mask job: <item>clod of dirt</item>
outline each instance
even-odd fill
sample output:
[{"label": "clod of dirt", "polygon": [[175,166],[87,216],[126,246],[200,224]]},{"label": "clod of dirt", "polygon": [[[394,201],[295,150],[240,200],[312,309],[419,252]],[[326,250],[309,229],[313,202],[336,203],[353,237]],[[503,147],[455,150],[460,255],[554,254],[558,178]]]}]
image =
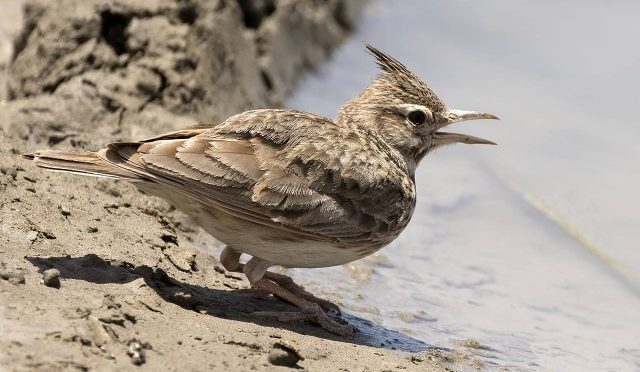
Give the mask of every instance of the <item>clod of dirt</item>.
[{"label": "clod of dirt", "polygon": [[65,217],[67,217],[71,215],[71,212],[67,206],[63,205],[59,205],[59,207],[58,207],[61,214]]},{"label": "clod of dirt", "polygon": [[268,360],[271,364],[275,365],[291,367],[296,367],[298,362],[304,359],[296,349],[286,343],[282,342],[276,342],[272,347],[270,351],[268,356]]},{"label": "clod of dirt", "polygon": [[146,359],[144,349],[151,349],[151,345],[147,342],[134,341],[129,342],[129,348],[126,354],[131,358],[131,362],[135,365],[141,365],[145,363]]},{"label": "clod of dirt", "polygon": [[25,276],[22,272],[15,270],[7,269],[4,264],[0,264],[0,279],[6,280],[10,283],[14,285],[25,284]]},{"label": "clod of dirt", "polygon": [[56,288],[60,288],[61,284],[60,279],[60,274],[59,270],[55,269],[49,269],[43,272],[43,284],[49,287]]},{"label": "clod of dirt", "polygon": [[57,239],[57,238],[52,232],[48,231],[40,231],[41,234],[47,239]]},{"label": "clod of dirt", "polygon": [[33,230],[26,234],[26,239],[31,243],[33,243],[38,237],[38,231]]}]

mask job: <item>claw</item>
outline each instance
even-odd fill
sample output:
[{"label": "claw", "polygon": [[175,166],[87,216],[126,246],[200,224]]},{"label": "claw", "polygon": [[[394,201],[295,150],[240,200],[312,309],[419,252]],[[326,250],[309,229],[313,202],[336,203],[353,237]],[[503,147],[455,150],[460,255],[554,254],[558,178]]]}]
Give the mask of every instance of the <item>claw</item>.
[{"label": "claw", "polygon": [[[341,323],[330,317],[330,315],[341,315],[340,308],[334,303],[317,297],[308,292],[286,275],[265,271],[259,280],[252,282],[253,289],[241,290],[248,293],[253,297],[266,297],[271,294],[301,309],[301,311],[293,312],[260,311],[251,313],[254,315],[275,317],[282,322],[302,320],[312,321],[329,332],[340,336],[353,337],[357,329],[345,323]],[[258,265],[265,262],[255,261],[255,256],[246,265],[238,262],[240,254],[228,246],[221,257],[222,264],[228,270],[236,272],[245,272],[245,267],[253,261]]]}]

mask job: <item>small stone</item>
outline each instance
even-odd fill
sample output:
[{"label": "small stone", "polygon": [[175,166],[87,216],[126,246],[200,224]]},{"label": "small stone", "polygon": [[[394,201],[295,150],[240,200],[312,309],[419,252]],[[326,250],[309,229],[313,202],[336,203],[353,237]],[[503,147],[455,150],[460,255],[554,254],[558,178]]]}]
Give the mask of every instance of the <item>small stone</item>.
[{"label": "small stone", "polygon": [[50,269],[43,272],[43,282],[46,286],[54,288],[60,288],[61,284],[60,279],[60,274],[59,270],[55,269]]},{"label": "small stone", "polygon": [[127,354],[131,359],[132,363],[136,365],[140,365],[144,363],[145,361],[141,346],[136,342],[132,342],[129,346],[129,348]]},{"label": "small stone", "polygon": [[268,356],[268,360],[271,364],[276,365],[283,366],[292,367],[296,366],[299,361],[304,359],[296,350],[282,342],[276,342],[272,347],[270,351]]},{"label": "small stone", "polygon": [[151,345],[145,342],[133,341],[129,343],[129,347],[127,353],[127,355],[131,358],[131,362],[135,365],[143,365],[146,361],[144,349],[151,349]]},{"label": "small stone", "polygon": [[41,231],[42,235],[47,239],[56,239],[56,237],[52,232],[48,231]]},{"label": "small stone", "polygon": [[59,209],[61,214],[65,217],[67,217],[71,215],[71,211],[67,207],[63,205],[59,205]]},{"label": "small stone", "polygon": [[33,230],[26,234],[26,237],[29,242],[33,242],[37,239],[38,235],[38,231],[35,231]]},{"label": "small stone", "polygon": [[[417,355],[411,355],[409,359],[413,364],[419,364],[425,361],[425,359],[424,358]],[[380,355],[382,355],[381,353]]]},{"label": "small stone", "polygon": [[140,351],[136,351],[128,353],[131,359],[131,362],[135,365],[141,365],[145,363],[145,359],[144,354]]}]

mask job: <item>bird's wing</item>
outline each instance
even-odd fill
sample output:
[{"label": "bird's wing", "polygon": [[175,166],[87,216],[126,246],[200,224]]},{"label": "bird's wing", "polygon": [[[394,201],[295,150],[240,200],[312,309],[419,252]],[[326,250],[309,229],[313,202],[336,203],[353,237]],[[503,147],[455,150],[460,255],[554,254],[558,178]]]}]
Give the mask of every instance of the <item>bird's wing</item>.
[{"label": "bird's wing", "polygon": [[215,124],[198,124],[176,131],[166,133],[156,136],[140,141],[141,142],[152,142],[160,140],[173,139],[187,139],[207,131],[215,126]]},{"label": "bird's wing", "polygon": [[163,183],[175,190],[232,215],[258,223],[285,229],[316,239],[333,239],[346,244],[369,240],[382,222],[359,206],[366,192],[375,192],[373,176],[364,163],[372,161],[363,155],[363,170],[354,174],[342,174],[339,170],[345,154],[331,152],[328,141],[339,141],[335,124],[327,119],[305,113],[280,110],[259,110],[238,115],[215,127],[207,129],[189,138],[183,135],[161,136],[156,140],[139,144],[134,154],[131,147],[110,146],[110,150],[130,162],[130,167],[139,167],[151,175],[155,182]]}]

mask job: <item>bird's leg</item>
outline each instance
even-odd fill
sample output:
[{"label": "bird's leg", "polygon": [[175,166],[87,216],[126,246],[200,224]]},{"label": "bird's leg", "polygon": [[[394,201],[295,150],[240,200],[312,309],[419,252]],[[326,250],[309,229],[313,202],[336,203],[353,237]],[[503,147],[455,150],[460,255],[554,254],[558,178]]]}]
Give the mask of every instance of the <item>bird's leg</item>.
[{"label": "bird's leg", "polygon": [[230,272],[242,272],[242,265],[239,260],[242,253],[235,250],[229,246],[226,246],[220,255],[220,262],[225,269]]},{"label": "bird's leg", "polygon": [[[338,315],[342,313],[337,305],[329,301],[319,298],[308,292],[301,286],[297,284],[288,276],[281,274],[270,272],[265,270],[263,276],[267,279],[277,284],[291,293],[308,301],[320,305],[325,311],[335,311]],[[240,263],[239,261],[241,253],[228,246],[226,246],[220,256],[220,261],[223,267],[231,272],[243,272],[244,264]]]},{"label": "bird's leg", "polygon": [[243,271],[249,280],[253,287],[262,289],[296,306],[302,310],[301,312],[258,312],[258,314],[265,315],[275,315],[281,321],[287,322],[294,320],[309,320],[315,322],[322,328],[332,333],[344,336],[353,336],[355,329],[347,324],[342,324],[332,319],[324,312],[319,304],[309,301],[303,297],[293,293],[266,277],[267,269],[274,264],[256,257],[252,257],[244,266]]},{"label": "bird's leg", "polygon": [[[230,272],[234,272],[243,273],[244,264],[240,263],[241,252],[238,251],[229,246],[226,246],[220,255],[220,262],[225,269]],[[258,298],[264,298],[268,297],[271,293],[262,289],[256,288],[249,288],[251,289],[242,290],[240,291],[246,292],[253,297]]]},{"label": "bird's leg", "polygon": [[310,302],[301,297],[297,296],[281,287],[277,284],[264,277],[253,284],[254,286],[268,291],[290,303],[300,308],[302,312],[257,312],[257,314],[264,315],[275,315],[280,321],[287,322],[297,320],[309,320],[315,322],[322,328],[332,333],[343,336],[353,336],[355,329],[347,324],[342,324],[330,318],[317,303]]}]

